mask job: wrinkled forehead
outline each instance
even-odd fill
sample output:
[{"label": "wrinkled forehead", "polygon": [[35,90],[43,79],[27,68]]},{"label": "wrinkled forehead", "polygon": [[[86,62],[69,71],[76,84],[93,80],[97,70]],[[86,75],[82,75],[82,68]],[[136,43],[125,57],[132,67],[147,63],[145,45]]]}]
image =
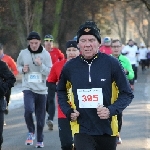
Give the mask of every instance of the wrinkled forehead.
[{"label": "wrinkled forehead", "polygon": [[87,40],[94,39],[98,39],[93,35],[81,35],[79,39],[79,40],[83,40],[83,39]]}]

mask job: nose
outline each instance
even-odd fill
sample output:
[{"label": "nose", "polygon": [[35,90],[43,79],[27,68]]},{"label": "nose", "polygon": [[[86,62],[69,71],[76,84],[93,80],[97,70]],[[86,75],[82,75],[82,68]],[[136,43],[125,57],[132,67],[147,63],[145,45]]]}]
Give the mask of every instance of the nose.
[{"label": "nose", "polygon": [[90,47],[91,46],[89,41],[87,40],[85,43],[85,47]]}]

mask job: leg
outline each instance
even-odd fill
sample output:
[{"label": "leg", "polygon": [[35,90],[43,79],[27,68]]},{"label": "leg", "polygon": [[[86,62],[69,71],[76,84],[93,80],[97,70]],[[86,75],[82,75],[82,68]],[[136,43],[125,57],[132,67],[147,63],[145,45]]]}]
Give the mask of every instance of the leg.
[{"label": "leg", "polygon": [[5,95],[7,103],[7,107],[8,105],[10,100],[11,90],[12,89],[8,90],[6,94]]},{"label": "leg", "polygon": [[2,137],[3,131],[3,125],[4,119],[4,115],[3,111],[0,111],[0,150],[3,142],[3,135]]},{"label": "leg", "polygon": [[44,94],[35,94],[35,112],[37,124],[37,142],[43,142],[43,130],[45,122],[46,108],[46,95]]},{"label": "leg", "polygon": [[55,83],[51,83],[47,82],[48,90],[47,103],[48,101],[48,113],[49,115],[48,120],[54,121],[53,120],[55,113],[55,98],[56,84]]},{"label": "leg", "polygon": [[62,150],[72,150],[72,146],[73,142],[72,133],[70,123],[67,118],[58,118],[58,124],[59,132],[59,136],[61,144],[61,146]]},{"label": "leg", "polygon": [[137,75],[138,67],[135,66],[134,79],[137,80]]},{"label": "leg", "polygon": [[81,133],[76,133],[74,136],[74,143],[77,150],[96,150],[96,143],[93,137],[89,135]]},{"label": "leg", "polygon": [[122,113],[121,113],[117,115],[118,125],[118,132],[121,132],[122,122]]},{"label": "leg", "polygon": [[121,112],[118,116],[117,114],[118,125],[118,129],[119,135],[117,137],[117,144],[121,144],[122,142],[120,135],[122,124],[122,113]]},{"label": "leg", "polygon": [[117,147],[116,140],[116,136],[104,135],[100,135],[102,136],[94,136],[94,138],[96,142],[97,146],[96,150],[116,150],[116,145]]},{"label": "leg", "polygon": [[24,102],[25,114],[24,115],[28,130],[29,130],[29,133],[35,133],[35,127],[32,114],[33,114],[34,110],[34,93],[31,91],[29,90],[25,90],[23,91],[24,95]]},{"label": "leg", "polygon": [[8,114],[8,106],[10,101],[11,89],[10,90],[9,89],[5,95],[6,100],[7,104],[7,107],[5,111],[3,112],[6,114]]}]

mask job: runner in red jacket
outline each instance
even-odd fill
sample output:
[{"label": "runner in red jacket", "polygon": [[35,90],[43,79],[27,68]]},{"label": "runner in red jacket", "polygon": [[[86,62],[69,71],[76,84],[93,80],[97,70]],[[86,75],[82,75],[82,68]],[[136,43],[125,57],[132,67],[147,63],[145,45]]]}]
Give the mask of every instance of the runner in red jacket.
[{"label": "runner in red jacket", "polygon": [[[0,42],[0,60],[1,60],[6,63],[8,67],[12,72],[16,77],[18,74],[18,72],[16,64],[12,57],[8,55],[4,54],[3,46]],[[8,90],[6,94],[5,93],[5,97],[7,102],[7,107],[5,111],[3,112],[6,114],[8,114],[8,107],[10,100],[11,90],[12,89]],[[6,125],[5,121],[4,124],[5,125]]]},{"label": "runner in red jacket", "polygon": [[[77,48],[77,42],[72,40],[73,41],[68,41],[66,44],[66,51],[67,59],[63,60],[59,62],[57,62],[53,65],[47,80],[48,82],[48,100],[49,100],[53,101],[55,96],[56,83],[59,81],[59,77],[62,69],[65,63],[71,59],[77,57],[79,54],[79,50]],[[58,104],[58,117],[59,135],[61,143],[61,146],[62,150],[72,150],[73,139],[72,138],[72,133],[70,125],[70,123],[63,112],[61,110],[59,106]],[[51,127],[53,126],[53,122],[51,119]]]},{"label": "runner in red jacket", "polygon": [[[64,54],[57,48],[52,47],[54,46],[54,42],[53,44],[54,39],[52,35],[48,34],[46,36],[45,34],[44,41],[44,46],[45,48],[49,53],[51,57],[52,63],[53,64],[56,62],[58,62],[62,60],[64,60]],[[49,105],[48,102],[48,98],[47,96],[46,110],[48,114],[48,117],[46,122],[49,128],[49,130],[53,130],[52,126],[51,128],[51,124],[50,120],[53,120],[55,113],[55,105],[54,101],[50,101]],[[47,82],[46,83],[47,85]]]},{"label": "runner in red jacket", "polygon": [[103,41],[103,44],[100,48],[100,52],[104,53],[109,55],[112,54],[111,43],[111,38],[109,37],[105,37]]},{"label": "runner in red jacket", "polygon": [[62,51],[57,48],[55,48],[53,47],[53,43],[54,39],[53,36],[48,34],[49,35],[45,35],[44,42],[44,46],[45,48],[50,54],[52,61],[53,64],[58,61],[60,61],[64,59],[64,54],[61,52]]}]

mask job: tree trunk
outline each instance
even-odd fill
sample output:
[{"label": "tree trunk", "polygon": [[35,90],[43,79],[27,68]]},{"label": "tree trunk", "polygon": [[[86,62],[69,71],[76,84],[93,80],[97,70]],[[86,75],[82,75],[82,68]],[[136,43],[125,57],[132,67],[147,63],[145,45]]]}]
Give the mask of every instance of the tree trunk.
[{"label": "tree trunk", "polygon": [[22,17],[19,6],[19,0],[9,0],[11,10],[12,14],[12,15],[14,18],[16,22],[17,27],[16,28],[16,34],[18,35],[17,44],[19,48],[20,46],[24,48],[25,46],[26,48],[26,38],[25,34],[24,25],[22,19]]},{"label": "tree trunk", "polygon": [[56,39],[56,41],[58,40],[56,38],[58,37],[58,33],[60,24],[61,16],[60,18],[61,14],[63,1],[61,0],[56,0],[55,14],[55,20],[53,24],[52,36],[53,34],[54,38],[54,39]]}]

